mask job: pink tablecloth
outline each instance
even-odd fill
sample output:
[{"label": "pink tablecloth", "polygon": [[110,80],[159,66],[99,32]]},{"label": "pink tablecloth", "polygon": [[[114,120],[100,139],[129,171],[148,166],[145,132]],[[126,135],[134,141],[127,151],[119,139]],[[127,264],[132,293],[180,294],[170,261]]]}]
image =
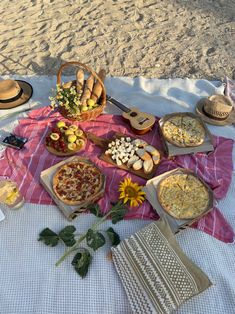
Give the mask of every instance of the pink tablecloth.
[{"label": "pink tablecloth", "polygon": [[[52,199],[39,183],[39,179],[41,171],[48,168],[62,159],[49,153],[45,148],[44,143],[45,136],[54,122],[63,119],[57,112],[49,116],[50,110],[47,106],[31,112],[28,118],[21,120],[15,130],[15,134],[27,137],[29,140],[23,149],[18,151],[11,148],[7,148],[1,161],[0,175],[9,177],[17,182],[27,202],[42,204],[53,204]],[[225,197],[231,181],[233,165],[232,162],[232,155],[233,141],[222,137],[213,137],[214,141],[215,151],[207,154],[203,153],[198,153],[194,155],[186,155],[176,157],[172,160],[163,159],[161,164],[157,170],[156,175],[175,168],[180,167],[191,169],[204,179],[211,187],[214,193],[215,199],[219,200]],[[99,160],[98,156],[101,152],[101,149],[88,141],[84,151],[78,154],[89,158],[99,166],[106,175],[107,180],[105,196],[99,202],[103,211],[106,212],[110,205],[110,201],[116,201],[118,196],[117,190],[119,182],[129,175],[133,180],[143,185],[145,184],[145,180],[117,168],[103,161]],[[234,237],[234,233],[231,227],[217,207],[214,207],[212,211],[200,220],[193,226],[210,234],[220,240],[226,242],[233,242]],[[130,129],[120,116],[108,115],[102,115],[96,121],[84,122],[80,124],[83,129],[105,138],[111,137],[113,132],[119,132],[134,136]],[[127,218],[132,219],[136,218],[145,219],[157,219],[157,215],[146,200],[142,205],[137,208],[133,208],[128,214]],[[161,149],[161,141],[159,136],[157,122],[152,132],[141,137],[156,147]]]}]

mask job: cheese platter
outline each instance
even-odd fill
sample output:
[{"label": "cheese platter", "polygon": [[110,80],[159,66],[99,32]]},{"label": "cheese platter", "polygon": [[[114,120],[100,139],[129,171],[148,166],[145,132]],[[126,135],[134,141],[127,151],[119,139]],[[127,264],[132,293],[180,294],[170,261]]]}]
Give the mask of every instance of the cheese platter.
[{"label": "cheese platter", "polygon": [[120,133],[115,133],[113,137],[109,139],[105,139],[97,136],[93,133],[87,132],[86,135],[88,140],[92,141],[96,145],[102,147],[102,152],[99,157],[100,159],[121,169],[125,170],[145,179],[149,179],[153,177],[159,164],[161,160],[162,154],[158,149],[149,144],[145,141],[141,139],[137,138],[133,138],[124,134]]}]

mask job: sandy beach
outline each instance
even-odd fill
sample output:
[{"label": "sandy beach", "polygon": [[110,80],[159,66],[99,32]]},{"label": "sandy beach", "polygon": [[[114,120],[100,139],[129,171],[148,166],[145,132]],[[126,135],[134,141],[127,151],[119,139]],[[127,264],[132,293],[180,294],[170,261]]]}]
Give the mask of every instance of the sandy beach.
[{"label": "sandy beach", "polygon": [[226,75],[231,78],[235,79],[235,0],[134,0],[96,0],[92,1],[86,0],[20,0],[2,0],[0,6],[1,25],[0,32],[0,74],[47,74],[56,74],[61,62],[78,60],[91,66],[96,70],[103,66],[106,70],[108,75],[117,76],[138,76],[162,78],[188,77],[193,78],[221,79]]}]

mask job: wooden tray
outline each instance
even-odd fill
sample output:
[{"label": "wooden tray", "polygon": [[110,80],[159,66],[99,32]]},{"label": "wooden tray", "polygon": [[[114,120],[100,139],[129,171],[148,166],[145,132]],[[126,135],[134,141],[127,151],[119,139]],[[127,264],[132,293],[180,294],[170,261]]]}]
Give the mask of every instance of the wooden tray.
[{"label": "wooden tray", "polygon": [[47,169],[42,171],[40,175],[40,182],[52,198],[61,211],[69,221],[70,221],[77,217],[80,213],[85,211],[86,210],[88,205],[93,203],[99,199],[104,195],[105,189],[105,182],[106,180],[104,174],[103,177],[103,186],[99,193],[98,193],[88,200],[79,205],[68,205],[59,200],[54,192],[52,187],[52,183],[53,177],[57,169],[63,165],[69,162],[76,161],[84,161],[90,163],[96,167],[98,168],[95,164],[88,159],[83,157],[73,156],[56,164],[51,167]]},{"label": "wooden tray", "polygon": [[[128,168],[124,163],[120,166],[117,165],[112,159],[109,155],[105,155],[105,152],[108,148],[108,144],[114,140],[123,137],[127,137],[127,135],[125,134],[119,133],[115,133],[114,137],[110,139],[105,139],[97,136],[92,133],[88,132],[86,133],[87,139],[88,139],[92,141],[93,143],[102,148],[102,153],[99,157],[100,159],[121,169],[125,170],[145,179],[149,179],[153,177],[155,173],[158,166],[159,165],[154,165],[153,170],[148,174],[144,173],[144,169],[137,170],[132,169],[134,168]],[[134,140],[135,138],[128,136],[129,137]],[[160,155],[162,156],[162,154],[160,151]]]},{"label": "wooden tray", "polygon": [[[159,128],[162,139],[162,141],[168,156],[170,157],[172,156],[188,154],[193,154],[199,152],[205,152],[214,151],[212,136],[207,127],[200,117],[190,112],[182,112],[178,113],[168,114],[159,120],[159,124],[160,128]],[[200,121],[200,122],[203,126],[205,130],[205,138],[204,142],[200,145],[192,147],[179,147],[175,145],[172,144],[165,139],[162,129],[164,122],[168,119],[174,116],[189,116],[196,119]]]},{"label": "wooden tray", "polygon": [[180,168],[179,168],[166,172],[161,175],[157,176],[146,182],[146,186],[142,189],[146,194],[147,199],[160,217],[164,216],[168,222],[171,228],[174,233],[178,233],[181,230],[185,229],[203,216],[210,212],[213,207],[213,193],[209,186],[199,177],[195,175],[208,189],[209,193],[209,201],[208,208],[199,216],[195,218],[191,219],[186,219],[182,220],[178,219],[175,218],[170,215],[163,209],[158,200],[157,193],[157,187],[161,180],[172,174],[179,173],[187,173],[194,174],[191,170]]}]

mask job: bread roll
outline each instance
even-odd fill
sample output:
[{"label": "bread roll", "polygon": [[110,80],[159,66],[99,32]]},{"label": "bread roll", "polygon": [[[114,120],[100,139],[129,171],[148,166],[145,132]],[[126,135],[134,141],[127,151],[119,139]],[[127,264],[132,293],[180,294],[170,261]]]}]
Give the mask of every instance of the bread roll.
[{"label": "bread roll", "polygon": [[133,165],[133,169],[136,170],[140,170],[143,166],[143,161],[140,159],[136,161]]},{"label": "bread roll", "polygon": [[152,158],[153,162],[155,165],[159,164],[160,160],[160,154],[158,158],[158,156],[153,156]]},{"label": "bread roll", "polygon": [[157,149],[150,145],[148,145],[143,148],[153,156],[158,156],[159,158],[160,154],[159,151]]},{"label": "bread roll", "polygon": [[150,154],[144,149],[138,149],[136,152],[137,155],[143,160],[148,160],[152,158]]},{"label": "bread roll", "polygon": [[139,157],[135,155],[131,157],[127,163],[127,167],[131,167],[135,162],[139,160]]},{"label": "bread roll", "polygon": [[150,172],[152,171],[154,166],[153,161],[152,159],[148,159],[150,160],[146,160],[143,162],[143,166],[144,172],[146,174],[152,173]]}]

